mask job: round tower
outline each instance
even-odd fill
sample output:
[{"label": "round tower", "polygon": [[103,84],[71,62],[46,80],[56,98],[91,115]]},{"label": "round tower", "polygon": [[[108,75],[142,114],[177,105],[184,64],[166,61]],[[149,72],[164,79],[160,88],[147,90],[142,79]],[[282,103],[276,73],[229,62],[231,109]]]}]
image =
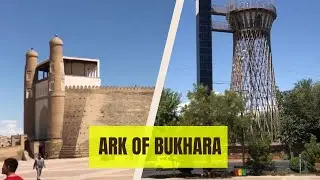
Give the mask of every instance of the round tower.
[{"label": "round tower", "polygon": [[24,85],[24,134],[28,134],[28,139],[33,139],[34,135],[35,124],[34,119],[35,119],[34,96],[34,88],[33,90],[35,73],[38,59],[38,53],[32,49],[28,51],[27,50],[26,57],[25,72]]},{"label": "round tower", "polygon": [[64,74],[63,51],[63,41],[57,36],[50,40],[49,45],[50,43],[50,56],[49,61],[50,67],[48,79],[49,90],[48,101],[49,110],[48,127],[48,140],[45,145],[45,147],[48,158],[59,158],[59,154],[61,150],[63,142],[62,140],[63,122],[64,114],[65,92],[64,78],[65,74]]}]

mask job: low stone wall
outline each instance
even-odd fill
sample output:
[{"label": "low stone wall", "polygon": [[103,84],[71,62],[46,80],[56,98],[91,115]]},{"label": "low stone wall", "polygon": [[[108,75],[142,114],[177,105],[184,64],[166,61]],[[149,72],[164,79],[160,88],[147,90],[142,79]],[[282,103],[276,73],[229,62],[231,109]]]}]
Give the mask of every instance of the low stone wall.
[{"label": "low stone wall", "polygon": [[20,145],[16,146],[9,147],[1,148],[0,149],[0,161],[4,161],[7,158],[16,158],[18,160],[22,160],[24,152],[24,147],[23,147]]},{"label": "low stone wall", "polygon": [[[229,146],[228,151],[228,158],[234,160],[242,159],[242,146],[236,145],[238,146]],[[283,153],[285,148],[284,146],[279,144],[280,145],[272,145],[271,148],[271,152],[273,160],[280,160],[284,158],[284,154]],[[249,157],[248,152],[248,147],[245,147],[245,158],[247,158]]]}]

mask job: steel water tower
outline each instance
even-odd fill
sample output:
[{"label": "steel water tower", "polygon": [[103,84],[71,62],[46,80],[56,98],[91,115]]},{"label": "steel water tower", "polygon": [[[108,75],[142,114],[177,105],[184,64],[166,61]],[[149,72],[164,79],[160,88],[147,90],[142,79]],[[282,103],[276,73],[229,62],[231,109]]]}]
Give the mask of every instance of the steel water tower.
[{"label": "steel water tower", "polygon": [[[197,0],[197,54],[198,84],[202,84],[208,86],[211,91],[212,87],[212,34],[208,35],[209,26],[211,31],[229,33],[233,33],[233,57],[231,81],[231,90],[239,93],[245,98],[246,106],[246,111],[252,112],[255,117],[255,127],[267,132],[276,140],[278,132],[278,111],[276,97],[276,90],[275,79],[272,61],[271,42],[271,38],[270,34],[273,23],[277,16],[275,5],[272,0],[244,0],[240,1],[234,0],[230,2],[227,6],[219,7],[211,4],[211,0]],[[213,15],[225,16],[226,22],[216,22],[211,20]]]}]

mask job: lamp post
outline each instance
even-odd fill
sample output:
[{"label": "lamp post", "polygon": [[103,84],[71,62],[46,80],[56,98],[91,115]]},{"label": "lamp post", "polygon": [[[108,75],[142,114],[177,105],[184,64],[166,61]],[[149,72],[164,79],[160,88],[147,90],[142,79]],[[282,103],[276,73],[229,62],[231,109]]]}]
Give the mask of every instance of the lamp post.
[{"label": "lamp post", "polygon": [[299,172],[301,175],[301,171],[302,167],[300,166],[302,166],[301,155],[300,153],[299,156]]}]

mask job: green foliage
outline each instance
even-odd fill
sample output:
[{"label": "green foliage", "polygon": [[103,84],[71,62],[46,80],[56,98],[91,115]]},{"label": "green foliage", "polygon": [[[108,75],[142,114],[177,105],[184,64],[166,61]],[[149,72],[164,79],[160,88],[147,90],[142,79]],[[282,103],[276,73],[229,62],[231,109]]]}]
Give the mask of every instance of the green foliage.
[{"label": "green foliage", "polygon": [[232,139],[236,139],[243,145],[247,144],[249,139],[251,139],[252,133],[251,128],[254,121],[252,114],[247,113],[249,114],[245,114],[241,116],[240,117],[240,118],[235,121],[234,126],[232,130],[233,131],[231,134]]},{"label": "green foliage", "polygon": [[290,160],[290,155],[289,155],[285,153],[282,157],[281,159],[284,160]]},{"label": "green foliage", "polygon": [[189,105],[183,108],[182,109],[182,114],[183,114],[182,118],[181,125],[212,125],[213,119],[211,118],[212,114],[211,112],[212,110],[210,95],[209,96],[207,87],[201,86],[194,86],[193,92],[189,92],[187,96],[189,100]]},{"label": "green foliage", "polygon": [[270,153],[271,139],[266,136],[262,135],[263,139],[259,134],[252,134],[251,139],[248,146],[248,152],[252,159],[253,160],[248,162],[248,165],[252,166],[253,172],[257,175],[261,175],[263,171],[268,170],[273,168],[272,157]]},{"label": "green foliage", "polygon": [[290,150],[296,146],[302,145],[308,142],[310,138],[310,134],[313,134],[320,138],[320,130],[319,132],[320,124],[320,82],[315,83],[310,79],[306,80],[304,79],[295,84],[295,87],[291,91],[277,92],[277,98],[279,106],[280,118],[280,130],[281,138],[282,142],[288,146]]},{"label": "green foliage", "polygon": [[178,168],[179,171],[183,174],[191,174],[193,169],[194,168]]},{"label": "green foliage", "polygon": [[[289,164],[289,168],[294,172],[299,173],[300,171],[300,158],[298,157],[294,157],[290,159]],[[302,172],[305,168],[305,165],[302,161],[301,163],[301,170]]]},{"label": "green foliage", "polygon": [[177,110],[178,107],[181,102],[181,94],[178,93],[173,91],[170,89],[164,89],[162,93],[156,118],[155,125],[156,126],[160,126],[173,125],[177,123],[179,119],[178,117]]},{"label": "green foliage", "polygon": [[265,170],[262,174],[265,176],[286,176],[292,174],[292,171],[289,170],[279,169],[278,170],[266,171]]},{"label": "green foliage", "polygon": [[314,171],[315,169],[314,170],[315,163],[319,162],[320,158],[320,148],[318,144],[317,143],[317,138],[313,135],[311,135],[310,142],[306,144],[305,145],[305,149],[302,153],[302,159],[307,162],[307,169],[310,171]]},{"label": "green foliage", "polygon": [[207,87],[194,85],[193,91],[189,92],[187,96],[190,102],[189,105],[182,109],[182,115],[180,125],[194,125],[203,126],[220,125],[224,125],[228,126],[229,134],[229,140],[234,143],[236,139],[241,141],[244,143],[244,136],[249,130],[250,125],[252,121],[251,115],[243,113],[244,107],[243,98],[236,93],[231,91],[227,91],[223,94],[217,94],[213,92],[208,91]]}]

